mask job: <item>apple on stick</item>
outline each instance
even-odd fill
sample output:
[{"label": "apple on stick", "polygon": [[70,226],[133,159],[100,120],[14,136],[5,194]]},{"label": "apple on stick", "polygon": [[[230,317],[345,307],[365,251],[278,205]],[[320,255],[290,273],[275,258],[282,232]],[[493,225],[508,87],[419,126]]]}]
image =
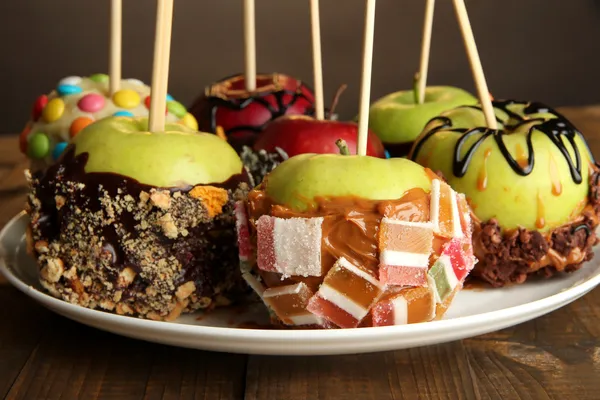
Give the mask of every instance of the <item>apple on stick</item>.
[{"label": "apple on stick", "polygon": [[435,0],[427,0],[423,27],[421,53],[419,71],[416,75],[413,89],[394,92],[384,96],[376,101],[371,105],[369,119],[369,126],[381,140],[392,157],[402,157],[408,153],[413,142],[431,118],[446,110],[463,105],[473,105],[477,103],[477,99],[467,91],[456,87],[448,86],[427,86],[427,80]]},{"label": "apple on stick", "polygon": [[[316,118],[295,115],[280,117],[268,124],[264,131],[259,134],[254,146],[254,150],[265,150],[271,153],[279,147],[291,157],[305,153],[338,153],[337,140],[342,138],[348,144],[351,154],[356,154],[359,142],[359,125],[353,122],[347,122],[328,120],[324,118],[323,86],[319,21],[318,14],[319,0],[311,0],[311,23],[313,58],[313,64],[315,87]],[[383,158],[385,157],[385,150],[381,142],[374,134],[370,133],[367,140],[365,135],[365,155]]]}]

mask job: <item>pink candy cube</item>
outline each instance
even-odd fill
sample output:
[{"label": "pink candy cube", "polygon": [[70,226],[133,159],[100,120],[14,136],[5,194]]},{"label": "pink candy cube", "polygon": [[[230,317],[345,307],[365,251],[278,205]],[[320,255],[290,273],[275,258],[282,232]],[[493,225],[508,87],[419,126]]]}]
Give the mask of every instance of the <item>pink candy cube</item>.
[{"label": "pink candy cube", "polygon": [[425,286],[427,282],[427,274],[429,262],[429,257],[432,251],[433,231],[431,224],[389,219],[383,218],[380,227],[379,239],[380,261],[379,279],[383,284],[405,286]]},{"label": "pink candy cube", "polygon": [[257,221],[257,263],[259,268],[264,271],[281,273],[284,277],[295,276],[322,276],[321,254],[322,226],[323,218],[291,218],[287,219],[263,215]]}]

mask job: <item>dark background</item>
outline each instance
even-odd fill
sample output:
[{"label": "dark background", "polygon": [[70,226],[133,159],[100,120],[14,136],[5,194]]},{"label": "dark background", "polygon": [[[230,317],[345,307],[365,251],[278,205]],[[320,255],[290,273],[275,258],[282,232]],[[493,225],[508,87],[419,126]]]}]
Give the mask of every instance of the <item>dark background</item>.
[{"label": "dark background", "polygon": [[[466,0],[490,89],[496,98],[536,99],[554,106],[600,103],[600,4],[598,0]],[[31,103],[41,93],[50,91],[61,77],[72,75],[85,75],[108,70],[108,41],[109,1],[76,0],[8,0],[0,2],[1,57],[0,84],[5,95],[0,98],[1,132],[19,132],[29,115]],[[209,82],[243,71],[242,13],[241,0],[175,0],[169,91],[187,107]],[[377,6],[372,91],[373,100],[387,93],[410,87],[413,75],[418,67],[424,0],[379,0]],[[343,119],[352,118],[357,111],[361,61],[364,0],[321,0],[322,38],[326,105],[340,84],[349,84],[337,110]],[[291,74],[312,84],[308,0],[256,0],[258,70]],[[435,14],[429,80],[430,84],[450,84],[473,90],[471,76],[450,0],[438,0]],[[151,74],[156,3],[152,0],[124,0],[123,77],[135,77],[149,83]]]}]

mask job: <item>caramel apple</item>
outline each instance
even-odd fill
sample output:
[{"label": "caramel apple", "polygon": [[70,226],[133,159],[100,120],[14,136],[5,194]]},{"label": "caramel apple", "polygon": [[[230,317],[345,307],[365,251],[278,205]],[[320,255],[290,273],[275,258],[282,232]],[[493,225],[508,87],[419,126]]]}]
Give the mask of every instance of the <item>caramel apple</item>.
[{"label": "caramel apple", "polygon": [[242,275],[263,301],[270,312],[275,325],[290,328],[350,328],[395,325],[423,322],[441,318],[474,264],[466,201],[430,171],[406,159],[384,159],[366,156],[323,154],[304,154],[289,158],[267,176],[261,185],[251,191],[245,201],[236,203],[237,227]]},{"label": "caramel apple", "polygon": [[562,271],[574,271],[593,256],[592,247],[596,242],[595,229],[598,223],[597,168],[583,136],[572,123],[556,111],[542,103],[517,101],[493,101],[493,108],[499,125],[497,130],[487,128],[482,110],[479,106],[460,107],[444,112],[430,121],[415,143],[410,155],[411,159],[441,174],[454,189],[465,194],[473,210],[475,224],[473,240],[478,263],[473,274],[496,286],[523,282],[531,275],[549,276]]}]

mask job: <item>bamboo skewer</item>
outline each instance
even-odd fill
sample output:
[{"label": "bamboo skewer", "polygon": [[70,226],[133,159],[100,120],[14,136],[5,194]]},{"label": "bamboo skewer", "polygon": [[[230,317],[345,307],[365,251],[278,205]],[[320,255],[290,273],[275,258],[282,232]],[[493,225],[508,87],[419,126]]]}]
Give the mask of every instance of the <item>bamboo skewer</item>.
[{"label": "bamboo skewer", "polygon": [[244,0],[243,6],[244,32],[245,56],[245,86],[247,91],[251,92],[256,89],[256,51],[255,28],[255,4],[254,0]]},{"label": "bamboo skewer", "polygon": [[119,90],[121,78],[122,36],[122,0],[111,0],[110,36],[109,65],[109,90],[111,96]]},{"label": "bamboo skewer", "polygon": [[498,129],[497,121],[495,115],[491,100],[489,96],[489,92],[476,44],[469,19],[464,0],[453,0],[456,14],[461,30],[465,47],[467,52],[473,76],[486,121],[488,129]]},{"label": "bamboo skewer", "polygon": [[150,132],[157,132],[164,131],[165,119],[166,100],[168,83],[172,21],[173,9],[173,0],[158,0],[153,69],[150,106],[149,127]]},{"label": "bamboo skewer", "polygon": [[427,80],[428,68],[430,53],[433,20],[435,4],[435,0],[427,0],[426,5],[422,37],[421,55],[420,60],[420,65],[417,80],[418,78],[417,86],[418,94],[417,98],[418,100],[418,104],[423,104],[425,99],[425,93]]},{"label": "bamboo skewer", "polygon": [[373,41],[374,35],[375,11],[376,0],[366,0],[366,7],[364,33],[362,72],[360,94],[358,130],[357,155],[365,156],[367,153],[368,128],[370,92],[372,69]]},{"label": "bamboo skewer", "polygon": [[319,6],[319,0],[310,0],[312,45],[313,61],[314,88],[315,92],[315,103],[316,119],[320,120],[324,120],[324,105],[323,82],[322,62],[321,41],[320,25]]}]

